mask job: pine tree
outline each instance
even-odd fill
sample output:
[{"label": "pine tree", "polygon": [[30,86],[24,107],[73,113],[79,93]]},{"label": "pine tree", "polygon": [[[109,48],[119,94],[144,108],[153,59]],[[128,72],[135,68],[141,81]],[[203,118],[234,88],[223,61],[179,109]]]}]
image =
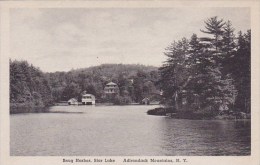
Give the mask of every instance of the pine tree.
[{"label": "pine tree", "polygon": [[206,45],[211,45],[206,47],[210,57],[209,58],[212,63],[210,65],[211,69],[208,72],[214,71],[216,77],[214,81],[210,83],[214,84],[217,83],[218,88],[221,92],[220,93],[217,89],[215,92],[216,92],[216,97],[220,99],[222,103],[232,101],[231,96],[233,99],[233,93],[235,92],[233,89],[233,84],[232,86],[233,81],[228,73],[229,72],[230,62],[232,62],[228,59],[234,54],[235,46],[234,37],[234,33],[233,35],[234,29],[230,21],[229,21],[225,23],[222,18],[220,21],[217,17],[213,17],[205,21],[205,22],[207,31],[203,30],[200,30],[203,32],[212,35],[212,37],[201,38],[201,41],[206,42]]},{"label": "pine tree", "polygon": [[238,92],[237,98],[235,104],[235,106],[237,110],[246,112],[250,112],[250,105],[251,85],[250,87],[251,81],[251,67],[250,63],[251,57],[251,32],[250,30],[245,34],[243,34],[240,30],[238,37],[237,50],[234,56],[230,59],[234,62],[232,66],[231,74],[235,81],[235,85]]},{"label": "pine tree", "polygon": [[236,47],[235,40],[234,30],[235,30],[232,26],[232,25],[231,21],[227,21],[224,27],[222,28],[224,29],[222,42],[222,46],[221,51],[227,55],[228,57],[234,55],[235,47]]},{"label": "pine tree", "polygon": [[234,64],[233,58],[235,54],[236,48],[235,37],[234,33],[234,29],[230,21],[228,21],[223,28],[224,30],[222,42],[221,54],[220,58],[220,62],[222,71],[225,76],[229,76],[230,73],[232,68],[233,62]]},{"label": "pine tree", "polygon": [[206,30],[201,30],[201,32],[208,34],[213,35],[213,38],[207,37],[201,38],[202,41],[208,42],[209,47],[214,49],[215,53],[218,53],[219,49],[221,48],[222,44],[221,39],[222,41],[222,36],[224,32],[223,29],[223,25],[224,27],[225,23],[222,18],[219,20],[217,16],[210,18],[205,21],[205,26]]},{"label": "pine tree", "polygon": [[191,79],[188,85],[187,84],[187,88],[191,96],[191,97],[198,96],[200,100],[200,104],[199,107],[206,108],[204,107],[211,106],[217,106],[218,99],[219,100],[223,97],[222,94],[223,85],[224,85],[221,81],[221,73],[219,67],[216,67],[211,59],[212,54],[211,50],[210,50],[202,44],[200,42],[196,35],[192,35],[190,42],[189,56],[189,60],[191,64],[190,71]]},{"label": "pine tree", "polygon": [[177,42],[173,42],[166,50],[165,54],[168,58],[164,65],[160,68],[159,68],[161,76],[160,84],[163,91],[163,94],[166,99],[167,104],[174,105],[177,110],[179,109],[180,96],[179,96],[183,89],[183,87],[189,79],[188,74],[188,68],[187,70],[188,65],[187,61],[188,55],[189,43],[187,39],[183,38],[182,40]]}]

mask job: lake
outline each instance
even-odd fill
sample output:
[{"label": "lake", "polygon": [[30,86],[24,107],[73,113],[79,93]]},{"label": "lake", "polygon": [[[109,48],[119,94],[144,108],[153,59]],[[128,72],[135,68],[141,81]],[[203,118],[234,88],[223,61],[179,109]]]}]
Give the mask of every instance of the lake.
[{"label": "lake", "polygon": [[151,116],[146,114],[147,110],[158,107],[158,105],[135,105],[131,106],[55,106],[50,108],[49,113],[35,113],[13,114],[9,117],[11,126],[10,131],[10,148],[11,156],[187,156],[250,155],[251,150],[250,143],[251,136],[250,120],[242,120],[238,121],[226,120],[195,120],[173,119],[168,117],[158,116]]}]

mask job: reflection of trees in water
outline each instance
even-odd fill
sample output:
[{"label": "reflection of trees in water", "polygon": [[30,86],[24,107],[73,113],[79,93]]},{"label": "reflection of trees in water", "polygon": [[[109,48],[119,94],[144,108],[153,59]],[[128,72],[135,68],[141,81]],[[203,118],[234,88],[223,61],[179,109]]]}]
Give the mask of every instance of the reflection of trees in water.
[{"label": "reflection of trees in water", "polygon": [[25,113],[44,113],[49,112],[49,107],[13,107],[11,108],[10,109],[10,114]]},{"label": "reflection of trees in water", "polygon": [[161,136],[162,146],[168,146],[163,148],[168,151],[171,151],[172,155],[201,155],[205,156],[208,155],[215,155],[213,156],[222,155],[249,155],[251,150],[250,143],[251,145],[250,125],[250,121],[221,121],[223,120],[216,121],[208,120],[204,121],[200,120],[171,120],[173,119],[165,120],[162,125],[163,125],[165,131],[163,131]]}]

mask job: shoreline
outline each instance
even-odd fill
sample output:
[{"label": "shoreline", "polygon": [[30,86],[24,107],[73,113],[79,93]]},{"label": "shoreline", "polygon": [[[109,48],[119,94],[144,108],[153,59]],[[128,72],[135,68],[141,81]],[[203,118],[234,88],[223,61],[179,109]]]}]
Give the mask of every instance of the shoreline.
[{"label": "shoreline", "polygon": [[212,114],[199,111],[184,110],[174,111],[173,112],[172,108],[163,108],[162,107],[153,109],[147,111],[147,115],[162,116],[170,117],[171,118],[176,119],[180,119],[199,120],[251,120],[251,116],[249,113],[239,112],[238,112],[231,114],[224,113],[224,114]]},{"label": "shoreline", "polygon": [[129,106],[144,105],[148,106],[151,105],[161,105],[157,103],[143,104],[138,103],[122,104],[106,103],[97,103],[93,105],[84,105],[80,103],[80,104],[69,105],[66,103],[56,103],[52,106]]},{"label": "shoreline", "polygon": [[60,102],[62,103],[55,103],[52,105],[44,106],[26,105],[25,104],[21,105],[15,104],[11,104],[9,108],[9,113],[11,114],[28,113],[47,113],[49,112],[49,108],[55,106],[69,106],[73,107],[78,106],[123,106],[149,106],[160,105],[158,104],[152,104],[154,103],[147,105],[137,103],[127,104],[123,104],[119,105],[111,103],[98,103],[94,105],[85,105],[81,104],[73,105],[69,105],[66,103]]},{"label": "shoreline", "polygon": [[[251,118],[250,114],[242,113],[244,112],[239,112],[235,114],[224,114],[220,115],[220,114],[215,115],[211,114],[198,112],[189,110],[190,111],[174,111],[170,108],[156,107],[158,108],[151,109],[147,111],[147,115],[160,116],[168,117],[173,119],[177,119],[198,120],[251,120]],[[150,105],[136,104],[138,103],[133,104],[117,105],[109,103],[99,103],[95,105],[80,105],[82,104],[76,105],[70,105],[63,103],[59,104],[55,103],[54,105],[46,106],[39,106],[19,105],[11,105],[10,108],[10,114],[34,113],[47,113],[49,112],[49,108],[55,106],[73,106],[71,107],[80,106],[123,106],[151,106],[158,105],[158,106],[161,104],[148,104]]]}]

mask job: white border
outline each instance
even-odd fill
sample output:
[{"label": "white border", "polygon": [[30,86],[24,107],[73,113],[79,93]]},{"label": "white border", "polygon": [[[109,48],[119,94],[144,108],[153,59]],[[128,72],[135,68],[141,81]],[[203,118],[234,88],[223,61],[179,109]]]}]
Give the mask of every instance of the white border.
[{"label": "white border", "polygon": [[[159,8],[182,7],[247,7],[251,8],[251,19],[252,41],[252,86],[252,105],[251,103],[252,111],[251,118],[252,128],[252,133],[251,156],[176,156],[170,157],[162,156],[150,157],[127,156],[121,157],[117,156],[101,157],[94,157],[97,158],[112,158],[116,159],[116,163],[103,163],[106,164],[131,164],[129,163],[123,163],[123,158],[167,158],[180,159],[185,158],[189,161],[186,163],[157,163],[160,164],[182,164],[189,165],[193,164],[197,165],[201,164],[222,165],[238,165],[242,164],[255,165],[260,165],[259,157],[260,153],[259,152],[259,107],[260,95],[259,97],[260,90],[259,86],[260,62],[259,58],[260,54],[259,41],[260,37],[259,32],[260,11],[259,9],[260,5],[259,1],[162,1],[159,0],[155,1],[73,1],[28,1],[24,2],[18,1],[12,1],[0,2],[0,50],[1,59],[0,73],[1,87],[0,85],[1,97],[0,103],[1,109],[0,113],[1,129],[1,136],[0,141],[1,151],[0,164],[5,165],[15,165],[19,164],[26,165],[48,165],[53,164],[58,165],[63,164],[71,164],[62,162],[62,158],[69,158],[73,159],[78,158],[91,158],[87,156],[83,157],[71,156],[68,157],[64,156],[55,157],[41,156],[10,156],[10,151],[9,146],[10,142],[9,103],[9,31],[9,9],[12,8],[120,8]],[[72,163],[75,164],[101,164],[99,163]],[[146,163],[137,163],[141,165]],[[156,163],[148,163],[151,164],[158,164]]]}]

